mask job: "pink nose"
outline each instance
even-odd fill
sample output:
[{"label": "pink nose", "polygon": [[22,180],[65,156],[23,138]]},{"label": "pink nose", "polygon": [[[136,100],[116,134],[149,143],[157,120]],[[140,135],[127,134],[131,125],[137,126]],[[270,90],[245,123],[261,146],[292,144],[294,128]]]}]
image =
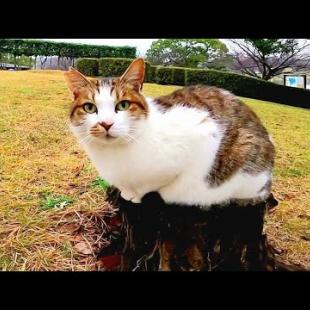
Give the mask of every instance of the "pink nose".
[{"label": "pink nose", "polygon": [[99,124],[103,127],[104,127],[107,132],[113,125],[113,123],[100,122]]}]

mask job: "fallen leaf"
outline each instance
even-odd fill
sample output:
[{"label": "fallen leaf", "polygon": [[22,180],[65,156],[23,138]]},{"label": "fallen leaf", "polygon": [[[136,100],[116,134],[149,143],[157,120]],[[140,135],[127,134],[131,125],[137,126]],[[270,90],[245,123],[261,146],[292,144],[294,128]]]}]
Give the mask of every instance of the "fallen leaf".
[{"label": "fallen leaf", "polygon": [[78,252],[82,254],[89,255],[93,253],[92,250],[87,243],[82,241],[82,242],[77,243],[74,247]]},{"label": "fallen leaf", "polygon": [[113,255],[109,256],[101,257],[98,262],[99,268],[103,269],[107,271],[111,271],[116,269],[120,266],[121,262],[121,255]]},{"label": "fallen leaf", "polygon": [[81,228],[81,225],[76,223],[71,223],[69,224],[65,224],[60,227],[59,230],[62,233],[71,233],[71,234],[77,231]]},{"label": "fallen leaf", "polygon": [[79,234],[75,236],[74,239],[75,241],[80,242],[78,241],[83,241],[84,239],[82,235],[80,234]]}]

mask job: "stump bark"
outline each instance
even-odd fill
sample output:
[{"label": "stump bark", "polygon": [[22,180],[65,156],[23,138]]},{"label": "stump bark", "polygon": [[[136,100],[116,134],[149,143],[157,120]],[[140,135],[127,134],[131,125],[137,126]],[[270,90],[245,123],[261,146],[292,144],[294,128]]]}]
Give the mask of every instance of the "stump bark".
[{"label": "stump bark", "polygon": [[[118,210],[114,218],[109,218],[111,243],[107,248],[103,248],[97,257],[106,270],[131,271],[239,271],[264,271],[291,270],[282,263],[277,265],[274,251],[267,241],[267,237],[263,232],[264,220],[267,210],[275,207],[277,202],[272,195],[264,202],[256,205],[240,206],[233,204],[225,207],[215,206],[206,211],[199,208],[169,204],[165,204],[158,193],[148,193],[142,200],[142,204],[134,204],[123,199],[117,189],[111,187],[108,192],[108,200]],[[109,265],[112,257],[114,263]]]}]

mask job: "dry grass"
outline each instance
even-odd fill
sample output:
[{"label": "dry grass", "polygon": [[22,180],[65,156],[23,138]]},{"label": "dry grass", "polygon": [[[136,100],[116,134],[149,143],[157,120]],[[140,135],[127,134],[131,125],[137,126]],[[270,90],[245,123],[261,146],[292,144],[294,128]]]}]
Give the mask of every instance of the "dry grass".
[{"label": "dry grass", "polygon": [[[95,270],[95,252],[104,241],[100,239],[99,232],[105,230],[102,214],[109,214],[111,210],[105,201],[105,193],[103,189],[92,182],[98,177],[92,166],[69,132],[67,126],[67,118],[69,98],[61,73],[56,71],[44,71],[10,72],[0,71],[0,262],[0,270]],[[310,191],[310,111],[249,99],[243,99],[257,112],[273,135],[277,148],[277,166],[275,172],[274,193],[281,203],[277,211],[268,217],[266,229],[272,241],[277,248],[284,250],[282,256],[290,261],[310,267],[310,211],[309,207]],[[145,84],[145,95],[156,96],[171,92],[176,87]],[[64,208],[53,208],[57,203]]]}]

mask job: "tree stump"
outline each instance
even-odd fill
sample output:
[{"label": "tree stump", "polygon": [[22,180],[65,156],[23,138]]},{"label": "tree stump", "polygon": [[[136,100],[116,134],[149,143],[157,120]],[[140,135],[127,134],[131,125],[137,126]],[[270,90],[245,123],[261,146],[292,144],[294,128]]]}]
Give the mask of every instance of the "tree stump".
[{"label": "tree stump", "polygon": [[109,246],[102,249],[98,256],[105,270],[134,271],[223,271],[227,270],[244,271],[266,271],[287,270],[283,263],[280,268],[275,259],[275,253],[267,241],[267,237],[263,232],[264,219],[267,210],[276,206],[277,202],[271,195],[267,201],[256,205],[240,206],[233,204],[225,207],[215,206],[206,211],[196,207],[183,206],[170,204],[165,204],[158,193],[148,193],[142,200],[142,204],[134,204],[123,199],[117,189],[111,187],[108,191],[108,201],[118,210],[115,216],[106,223],[113,228],[109,230],[111,242]]}]

